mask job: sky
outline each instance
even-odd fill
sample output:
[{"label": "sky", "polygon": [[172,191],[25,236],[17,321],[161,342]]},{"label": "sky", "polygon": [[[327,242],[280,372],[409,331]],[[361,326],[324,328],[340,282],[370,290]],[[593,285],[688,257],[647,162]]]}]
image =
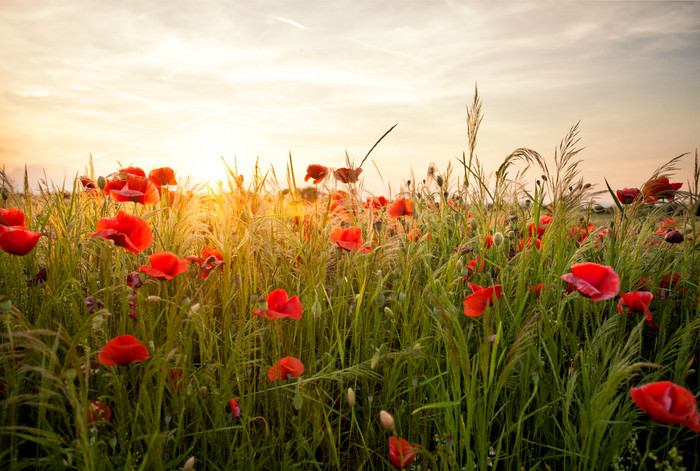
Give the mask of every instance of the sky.
[{"label": "sky", "polygon": [[366,189],[375,194],[395,193],[413,170],[421,179],[432,161],[443,171],[467,150],[466,109],[477,85],[484,113],[476,151],[487,172],[495,171],[506,156],[519,147],[531,147],[551,162],[557,145],[571,127],[580,121],[581,173],[585,181],[605,189],[604,177],[615,188],[640,187],[660,165],[687,151],[673,182],[691,180],[695,150],[700,146],[700,2],[566,2],[538,1],[482,2],[391,0],[313,1],[172,1],[2,0],[0,12],[0,165],[20,185],[26,164],[32,184],[45,176],[58,187],[84,172],[91,153],[97,175],[106,175],[129,163],[147,170],[169,165],[183,182],[188,176],[191,183],[214,182],[226,178],[221,156],[249,180],[256,160],[264,172],[272,166],[282,180],[291,153],[297,179],[311,163],[343,168],[346,152],[357,165],[381,135],[394,124],[398,125],[372,152],[362,175]]}]

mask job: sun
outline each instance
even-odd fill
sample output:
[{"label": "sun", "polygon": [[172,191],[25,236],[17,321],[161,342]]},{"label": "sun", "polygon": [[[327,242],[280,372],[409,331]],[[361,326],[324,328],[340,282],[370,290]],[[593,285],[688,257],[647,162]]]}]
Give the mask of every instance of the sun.
[{"label": "sun", "polygon": [[236,160],[240,168],[241,163],[241,157],[239,141],[231,131],[225,133],[210,131],[194,131],[186,134],[182,151],[185,160],[179,164],[179,173],[189,175],[194,183],[216,182],[222,180],[226,180],[226,168],[224,161],[232,168]]}]

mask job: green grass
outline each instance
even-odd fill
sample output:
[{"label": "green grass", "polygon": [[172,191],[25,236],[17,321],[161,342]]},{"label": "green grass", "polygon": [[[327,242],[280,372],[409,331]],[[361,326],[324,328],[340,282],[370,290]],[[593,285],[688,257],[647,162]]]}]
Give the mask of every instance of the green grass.
[{"label": "green grass", "polygon": [[[699,272],[697,186],[677,195],[674,205],[637,203],[599,215],[589,203],[594,193],[577,179],[577,127],[563,139],[552,168],[532,150],[518,149],[489,180],[474,153],[481,107],[476,96],[469,117],[470,147],[455,172],[451,166],[405,184],[398,195],[412,199],[415,213],[397,222],[381,210],[374,214],[362,209],[362,186],[325,180],[318,201],[300,200],[292,172],[286,186],[258,171],[247,185],[231,171],[221,188],[179,189],[172,200],[146,206],[88,197],[77,185],[68,192],[6,193],[5,206],[25,210],[28,228],[49,233],[26,257],[0,253],[0,294],[5,295],[0,376],[7,390],[0,400],[0,461],[2,469],[180,469],[194,455],[196,469],[389,469],[387,433],[379,422],[379,410],[390,411],[396,422],[396,434],[421,448],[410,469],[600,470],[609,469],[691,469],[700,456],[697,435],[683,426],[656,424],[628,396],[631,386],[668,379],[697,393],[700,389],[696,371],[700,347]],[[617,314],[617,298],[595,303],[576,292],[568,295],[560,276],[583,261],[612,266],[621,277],[621,293],[635,290],[643,277],[655,297],[650,306],[660,329],[648,328],[641,313]],[[166,249],[180,256],[198,255],[205,245],[220,250],[226,263],[203,280],[196,266],[168,281],[147,279],[136,295],[137,321],[129,317],[131,294],[125,276],[148,262],[149,254]],[[153,230],[154,241],[149,249],[135,255],[101,238],[89,237],[100,218],[114,216],[119,209],[144,218]],[[89,368],[106,342],[119,334],[132,334],[148,348],[150,359],[129,365]],[[279,287],[301,299],[303,318],[270,320],[251,315],[268,293]],[[462,302],[470,292],[467,281],[483,286],[502,285],[503,296],[479,318],[464,316]],[[328,237],[337,225],[358,225],[371,253],[342,252]],[[272,363],[288,355],[302,360],[306,372],[292,379],[270,382],[266,375]],[[329,192],[344,189],[360,210],[344,223],[330,211]],[[518,243],[546,211],[553,214],[539,248],[518,249]],[[673,218],[686,241],[674,246],[655,234],[663,218]],[[520,163],[541,169],[548,179],[530,183],[507,174]],[[88,403],[97,400],[111,406],[112,420],[88,423]],[[596,229],[582,242],[572,241],[569,229],[592,222]],[[662,291],[656,283],[668,273],[681,273],[680,284]],[[469,274],[464,266],[477,255],[487,261],[482,271]],[[104,301],[104,308],[90,314],[84,301],[89,295]],[[26,281],[46,266],[47,281],[29,287]],[[504,244],[484,247],[485,235],[503,233]],[[227,408],[229,399],[237,397],[243,414],[237,419]],[[167,371],[182,370],[181,388],[171,386]],[[419,226],[422,237],[412,242],[405,234]],[[545,286],[538,299],[528,288],[539,282]],[[348,403],[348,387],[355,391],[356,404]]]}]

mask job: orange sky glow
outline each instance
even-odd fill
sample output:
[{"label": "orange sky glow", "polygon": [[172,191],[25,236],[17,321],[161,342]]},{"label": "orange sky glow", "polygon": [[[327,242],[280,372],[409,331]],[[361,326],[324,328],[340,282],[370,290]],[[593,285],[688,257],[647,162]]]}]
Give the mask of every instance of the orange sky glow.
[{"label": "orange sky glow", "polygon": [[312,162],[332,167],[345,167],[345,151],[358,164],[377,139],[394,124],[398,126],[376,147],[363,171],[364,187],[373,194],[395,194],[413,170],[421,179],[431,161],[443,170],[467,149],[465,114],[477,83],[485,115],[476,150],[487,171],[494,171],[507,155],[520,146],[532,148],[551,161],[555,148],[572,125],[580,121],[582,177],[602,191],[605,177],[613,188],[641,187],[655,169],[677,155],[687,153],[673,179],[687,184],[692,175],[693,156],[700,143],[700,2],[587,2],[329,1],[251,2],[247,1],[169,2],[65,0],[61,2],[5,0],[0,5],[0,166],[20,185],[26,164],[32,183],[46,176],[54,185],[71,187],[75,174],[83,174],[91,153],[98,176],[116,171],[120,163],[150,169],[169,165],[183,182],[189,176],[191,185],[212,183],[225,177],[221,156],[249,179],[256,159],[264,172],[272,166],[282,180],[291,151],[297,179]]}]

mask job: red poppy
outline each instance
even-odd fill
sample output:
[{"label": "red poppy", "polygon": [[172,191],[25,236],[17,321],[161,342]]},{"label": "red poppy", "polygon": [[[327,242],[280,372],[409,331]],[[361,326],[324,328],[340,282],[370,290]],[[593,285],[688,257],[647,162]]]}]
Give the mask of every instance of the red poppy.
[{"label": "red poppy", "polygon": [[137,216],[132,216],[127,214],[120,210],[116,216],[109,218],[103,218],[99,220],[96,227],[97,231],[89,235],[93,237],[100,237],[112,240],[115,245],[122,247],[131,252],[137,253],[149,247],[152,242],[152,234],[147,223]]},{"label": "red poppy", "polygon": [[673,200],[675,196],[675,192],[682,186],[682,183],[669,183],[669,178],[662,178],[649,181],[643,186],[642,191],[645,203],[652,203],[664,198],[664,199]]},{"label": "red poppy", "polygon": [[15,208],[5,208],[0,210],[0,225],[9,226],[14,226],[25,227],[25,216],[23,212],[19,209]]},{"label": "red poppy", "polygon": [[119,178],[115,180],[109,180],[107,185],[104,191],[114,200],[120,202],[134,202],[142,204],[149,204],[158,202],[160,200],[156,186],[145,176],[145,172],[141,169],[137,167],[129,167],[120,170]]},{"label": "red poppy", "polygon": [[537,299],[538,299],[544,286],[542,283],[539,283],[535,286],[530,286],[529,289],[533,294],[536,300]]},{"label": "red poppy", "polygon": [[553,218],[551,214],[545,214],[544,216],[540,217],[540,224],[546,225],[550,224]]},{"label": "red poppy", "polygon": [[610,299],[614,297],[619,293],[620,285],[620,280],[618,275],[610,266],[604,266],[589,262],[584,263],[574,264],[571,268],[572,273],[568,273],[561,276],[561,279],[570,283],[579,292],[593,301],[598,301]]},{"label": "red poppy", "polygon": [[616,195],[620,203],[626,205],[630,204],[638,198],[640,194],[640,190],[636,188],[624,188],[621,190],[616,190]]},{"label": "red poppy", "polygon": [[414,459],[419,448],[413,445],[405,439],[392,436],[388,438],[389,446],[389,459],[391,463],[395,468],[400,469],[406,468]]},{"label": "red poppy", "polygon": [[335,170],[334,174],[336,179],[346,184],[358,182],[359,176],[363,169],[361,167],[356,169],[346,168],[340,168]]},{"label": "red poppy", "polygon": [[[643,291],[635,291],[627,293],[620,293],[620,299],[617,306],[617,309],[620,314],[624,314],[632,312],[643,312],[645,315],[648,323],[653,322],[653,318],[648,306],[651,301],[654,297],[651,292]],[[624,306],[628,306],[625,311]]]},{"label": "red poppy", "polygon": [[260,309],[254,311],[253,315],[258,315],[267,319],[288,318],[296,320],[302,318],[302,307],[299,299],[296,295],[288,299],[288,295],[284,289],[275,289],[266,298],[267,304],[267,308],[264,312]]},{"label": "red poppy", "polygon": [[390,218],[398,218],[402,216],[413,216],[413,204],[411,199],[403,198],[399,198],[392,202],[387,211]]},{"label": "red poppy", "polygon": [[[419,227],[413,227],[415,228],[411,229],[407,235],[407,239],[413,242],[417,242],[421,237],[422,236],[421,231]],[[426,240],[430,240],[430,234],[426,232]]]},{"label": "red poppy", "polygon": [[292,357],[285,357],[278,361],[269,369],[268,378],[271,381],[282,379],[288,379],[292,377],[298,376],[304,373],[304,366],[302,362],[296,358]]},{"label": "red poppy", "polygon": [[122,335],[116,337],[108,342],[103,348],[98,357],[99,361],[105,366],[118,365],[127,365],[131,363],[140,362],[148,359],[149,355],[147,348],[143,345],[134,337],[130,335]]},{"label": "red poppy", "polygon": [[192,255],[184,258],[190,263],[195,263],[200,265],[200,272],[199,276],[204,279],[207,278],[213,269],[219,266],[223,269],[223,257],[218,250],[212,249],[208,247],[204,247],[201,252],[201,257]]},{"label": "red poppy", "polygon": [[101,402],[97,401],[91,401],[88,407],[88,412],[87,417],[88,423],[96,422],[103,420],[107,422],[110,421],[112,414],[111,408],[107,405]]},{"label": "red poppy", "polygon": [[47,281],[47,267],[43,266],[32,278],[27,279],[26,283],[27,287],[36,286]]},{"label": "red poppy", "polygon": [[682,278],[680,274],[674,273],[673,275],[669,274],[664,275],[659,282],[659,288],[667,290],[673,289],[677,288],[677,286],[680,282]]},{"label": "red poppy", "polygon": [[150,265],[141,265],[139,270],[159,280],[169,280],[178,274],[187,270],[187,259],[178,259],[176,255],[167,251],[161,251],[155,253],[149,257],[149,261]]},{"label": "red poppy", "polygon": [[241,416],[241,412],[239,404],[237,399],[231,399],[229,400],[229,404],[232,414],[233,412],[234,417],[239,417]]},{"label": "red poppy", "polygon": [[363,247],[362,232],[359,227],[349,227],[347,228],[337,227],[331,232],[330,237],[336,244],[338,246],[345,250],[366,253],[371,251],[371,247]]},{"label": "red poppy", "polygon": [[30,231],[24,227],[20,226],[10,226],[0,225],[0,247],[4,251],[11,254],[23,256],[29,253],[37,244],[42,233]]},{"label": "red poppy", "polygon": [[312,164],[307,167],[307,173],[303,181],[307,181],[313,178],[313,184],[317,184],[321,182],[325,179],[328,174],[328,168],[322,165],[318,164]]},{"label": "red poppy", "polygon": [[331,199],[330,212],[345,222],[351,222],[351,215],[355,213],[357,208],[354,200],[350,198],[346,191],[338,190],[331,193]]},{"label": "red poppy", "polygon": [[501,286],[497,285],[486,288],[470,283],[469,286],[473,293],[465,298],[463,302],[465,314],[470,317],[477,317],[481,315],[489,305],[493,304],[494,300],[500,298],[502,294]]},{"label": "red poppy", "polygon": [[177,185],[175,174],[173,169],[169,167],[161,167],[150,171],[148,178],[155,186],[159,188],[162,186]]},{"label": "red poppy", "polygon": [[669,381],[662,381],[631,388],[630,395],[634,402],[655,421],[666,425],[681,424],[689,428],[696,433],[700,433],[700,416],[695,396],[688,390]]},{"label": "red poppy", "polygon": [[368,197],[367,202],[363,207],[366,209],[371,209],[376,210],[380,209],[388,204],[387,200],[383,195],[378,197]]},{"label": "red poppy", "polygon": [[[485,265],[485,260],[477,255],[475,259],[470,260],[464,267],[467,271],[468,277],[476,272],[481,273]],[[466,279],[466,276],[463,278]]]},{"label": "red poppy", "polygon": [[589,224],[587,228],[580,228],[574,225],[569,231],[569,235],[572,240],[582,243],[587,237],[594,229],[594,224]]},{"label": "red poppy", "polygon": [[[519,244],[518,242],[518,248],[522,251],[525,247],[530,248],[533,244],[533,240],[530,236],[526,239],[524,238],[520,240]],[[535,247],[538,249],[542,248],[541,247],[541,239],[535,237],[534,241]]]},{"label": "red poppy", "polygon": [[493,237],[494,236],[489,235],[487,236],[485,236],[483,240],[484,243],[484,247],[487,248],[487,249],[492,247],[494,242]]},{"label": "red poppy", "polygon": [[537,226],[533,223],[528,226],[530,236],[533,237],[541,238],[543,236],[546,229],[538,224]]}]

